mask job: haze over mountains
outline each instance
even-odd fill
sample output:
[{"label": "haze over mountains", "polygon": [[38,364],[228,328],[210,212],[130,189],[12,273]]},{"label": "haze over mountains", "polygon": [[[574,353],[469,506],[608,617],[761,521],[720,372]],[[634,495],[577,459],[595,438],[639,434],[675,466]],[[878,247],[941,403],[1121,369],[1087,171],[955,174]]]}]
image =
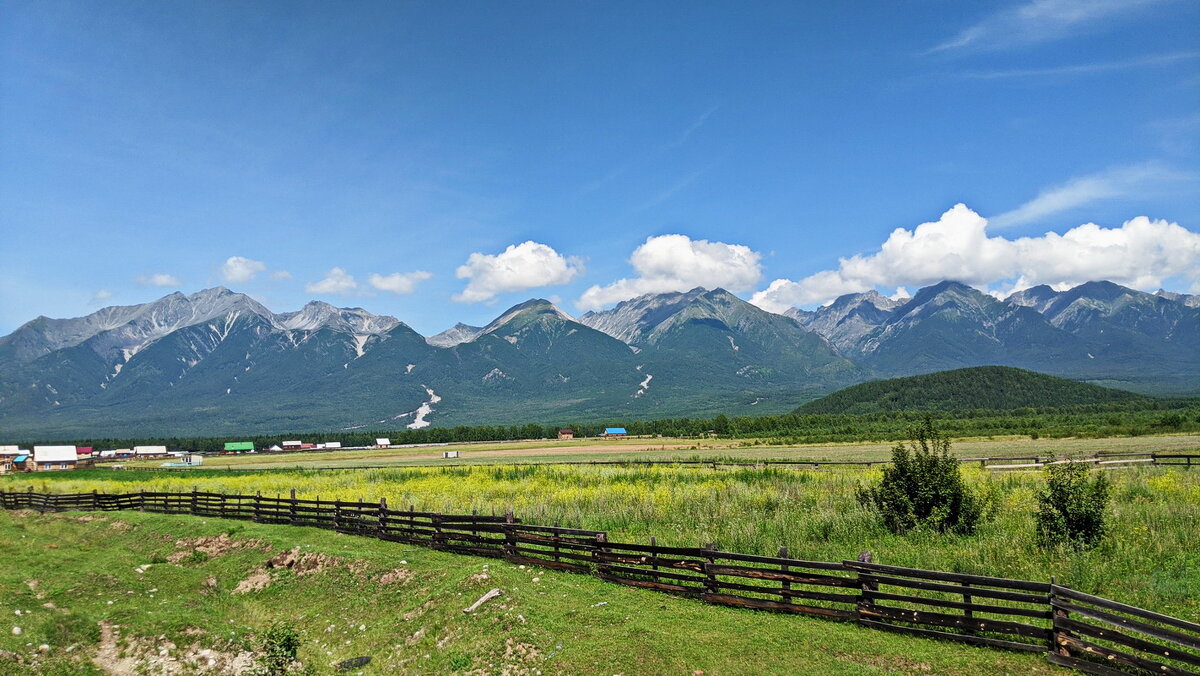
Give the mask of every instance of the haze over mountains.
[{"label": "haze over mountains", "polygon": [[397,319],[313,301],[299,311],[275,314],[248,296],[218,287],[187,296],[177,293],[143,305],[107,308],[77,319],[36,318],[0,340],[0,426],[10,435],[238,434],[253,432],[473,424],[779,413],[844,386],[872,379],[991,364],[1012,366],[1148,393],[1200,393],[1200,303],[1194,295],[1140,292],[1107,282],[1093,282],[1064,291],[1035,286],[1001,301],[955,281],[925,287],[903,302],[871,292],[847,295],[820,309],[771,314],[721,289],[645,295],[575,319],[546,300],[531,300],[508,309],[486,327],[459,325],[427,339]]}]

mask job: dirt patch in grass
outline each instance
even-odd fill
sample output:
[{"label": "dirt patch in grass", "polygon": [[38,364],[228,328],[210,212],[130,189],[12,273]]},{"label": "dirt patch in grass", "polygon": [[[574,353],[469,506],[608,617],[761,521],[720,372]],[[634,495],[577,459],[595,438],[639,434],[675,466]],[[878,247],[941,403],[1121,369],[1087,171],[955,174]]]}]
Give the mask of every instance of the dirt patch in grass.
[{"label": "dirt patch in grass", "polygon": [[205,648],[195,644],[182,649],[164,638],[155,639],[136,637],[121,640],[119,626],[107,621],[101,621],[101,642],[92,653],[92,662],[105,673],[115,676],[133,676],[137,675],[172,676],[179,674],[208,673],[232,674],[245,673],[253,667],[255,662],[253,653],[246,651],[234,653]]},{"label": "dirt patch in grass", "polygon": [[404,569],[396,569],[382,575],[379,580],[380,585],[388,585],[398,583],[403,584],[408,582],[414,575],[411,571]]},{"label": "dirt patch in grass", "polygon": [[167,560],[171,563],[180,563],[195,552],[201,552],[210,558],[214,558],[236,550],[255,549],[269,550],[269,546],[264,541],[256,539],[235,539],[223,533],[215,536],[205,536],[197,538],[177,540],[174,545],[180,549],[168,556]]},{"label": "dirt patch in grass", "polygon": [[254,574],[239,582],[237,586],[232,590],[231,594],[242,594],[265,589],[270,586],[272,579],[269,573],[263,571]]},{"label": "dirt patch in grass", "polygon": [[359,562],[346,562],[340,558],[322,553],[314,552],[301,552],[300,547],[294,547],[293,549],[279,553],[268,560],[265,566],[269,569],[290,569],[299,576],[307,575],[331,568],[344,568],[354,573],[361,573],[366,569],[366,564]]},{"label": "dirt patch in grass", "polygon": [[854,655],[842,653],[837,653],[836,658],[841,661],[851,662],[873,666],[892,672],[904,674],[928,674],[933,672],[933,667],[929,664],[901,656],[867,655]]}]

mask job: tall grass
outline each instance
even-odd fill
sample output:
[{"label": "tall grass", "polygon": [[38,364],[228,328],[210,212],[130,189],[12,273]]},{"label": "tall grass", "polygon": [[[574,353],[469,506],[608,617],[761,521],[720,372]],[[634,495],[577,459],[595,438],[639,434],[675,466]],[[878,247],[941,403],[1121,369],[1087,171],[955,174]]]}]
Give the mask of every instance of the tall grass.
[{"label": "tall grass", "polygon": [[1036,492],[1044,480],[1039,472],[994,475],[973,467],[962,468],[968,481],[986,502],[987,517],[972,537],[923,532],[893,535],[855,500],[855,490],[864,483],[878,480],[880,472],[857,469],[812,471],[768,468],[704,469],[668,467],[592,467],[539,465],[441,468],[405,468],[336,472],[271,472],[205,476],[132,472],[16,477],[0,482],[0,487],[60,492],[107,491],[189,491],[195,486],[208,491],[273,495],[296,489],[298,497],[347,500],[387,498],[391,507],[446,512],[514,513],[525,521],[610,531],[610,540],[645,542],[654,535],[660,544],[694,546],[713,541],[724,550],[773,555],[785,544],[794,558],[832,561],[855,558],[860,551],[871,550],[876,561],[889,564],[1036,580],[1056,579],[1075,588],[1192,619],[1200,618],[1200,472],[1158,467],[1109,471],[1113,484],[1109,535],[1095,550],[1041,549],[1035,531]]}]

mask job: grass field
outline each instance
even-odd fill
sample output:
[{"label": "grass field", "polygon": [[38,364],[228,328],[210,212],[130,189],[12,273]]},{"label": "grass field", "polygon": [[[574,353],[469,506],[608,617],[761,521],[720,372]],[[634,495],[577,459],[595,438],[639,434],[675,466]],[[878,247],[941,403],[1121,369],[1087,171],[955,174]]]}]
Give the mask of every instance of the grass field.
[{"label": "grass field", "polygon": [[[0,673],[45,674],[156,673],[156,669],[195,662],[230,668],[248,663],[263,631],[275,621],[286,621],[300,633],[299,657],[318,674],[335,673],[335,664],[366,655],[372,663],[349,673],[598,674],[840,674],[870,676],[889,674],[1061,674],[1041,657],[911,637],[817,619],[722,608],[680,598],[608,584],[588,576],[549,571],[305,528],[137,513],[51,514],[0,511],[0,606],[21,635],[0,631]],[[295,547],[314,561],[309,572],[263,566],[268,559]],[[503,594],[468,616],[463,610],[492,587]],[[235,594],[239,586],[259,589]]]},{"label": "grass field", "polygon": [[[488,465],[449,468],[411,467],[337,471],[202,471],[174,473],[96,470],[84,472],[16,476],[0,482],[0,487],[68,492],[202,489],[238,493],[286,494],[294,488],[300,498],[387,500],[392,507],[447,512],[502,513],[510,509],[524,521],[610,531],[610,539],[645,543],[654,535],[660,544],[695,546],[712,541],[727,551],[774,555],[782,545],[796,558],[837,562],[869,549],[879,563],[1045,581],[1053,577],[1076,589],[1195,620],[1200,612],[1200,471],[1146,467],[1106,471],[1114,483],[1109,535],[1100,547],[1090,552],[1039,548],[1034,531],[1035,494],[1044,479],[1039,471],[993,474],[969,464],[963,468],[968,480],[986,499],[988,518],[971,537],[919,533],[901,536],[886,531],[855,499],[856,488],[879,477],[879,469],[854,468],[814,470],[687,467],[570,466],[547,464],[522,466]],[[1137,438],[1081,442],[1015,440],[956,443],[957,453],[994,455],[1076,451],[1189,448],[1196,437]],[[815,453],[856,457],[880,452],[874,447],[820,447]],[[546,451],[532,447],[523,452],[537,455]]]},{"label": "grass field", "polygon": [[[214,456],[205,458],[205,468],[263,469],[268,468],[314,468],[392,465],[497,464],[520,462],[566,462],[735,458],[743,460],[869,461],[888,460],[893,442],[815,444],[788,446],[767,445],[761,440],[695,439],[660,438],[652,439],[625,438],[600,441],[595,439],[445,445],[392,449],[368,449],[318,453],[306,452]],[[999,457],[1055,454],[1061,456],[1090,454],[1098,452],[1200,452],[1200,436],[1183,434],[1095,439],[1031,439],[1027,436],[957,439],[952,447],[958,457]],[[132,468],[155,468],[163,464],[160,460],[122,463]],[[441,457],[445,451],[459,451],[460,458],[448,460]]]}]

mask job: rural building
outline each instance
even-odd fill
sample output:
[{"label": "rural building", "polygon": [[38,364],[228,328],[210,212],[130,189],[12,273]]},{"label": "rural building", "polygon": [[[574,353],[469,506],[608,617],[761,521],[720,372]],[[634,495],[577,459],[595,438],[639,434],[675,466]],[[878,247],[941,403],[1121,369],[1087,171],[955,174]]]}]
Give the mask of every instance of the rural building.
[{"label": "rural building", "polygon": [[28,456],[28,451],[21,451],[17,445],[0,445],[0,474],[11,472],[16,470],[14,460],[19,456]]},{"label": "rural building", "polygon": [[558,432],[558,440],[569,440],[574,439],[574,434],[573,430],[569,429],[559,429]]},{"label": "rural building", "polygon": [[247,442],[225,442],[223,452],[228,453],[232,453],[252,451],[254,450],[254,446],[253,442]]},{"label": "rural building", "polygon": [[278,452],[283,450],[282,447],[277,444],[271,446],[267,449],[266,450],[274,452]]},{"label": "rural building", "polygon": [[125,448],[123,449],[119,449],[103,450],[99,452],[99,458],[113,458],[128,457],[132,455],[132,449]]},{"label": "rural building", "polygon": [[74,469],[77,459],[76,446],[38,446],[33,447],[33,465],[30,469],[37,471],[57,471]]},{"label": "rural building", "polygon": [[300,449],[303,445],[302,441],[298,440],[281,441],[281,445],[284,450],[295,450]]},{"label": "rural building", "polygon": [[389,438],[377,438],[375,441],[376,448],[388,448],[391,446],[391,442]]},{"label": "rural building", "polygon": [[604,437],[626,436],[627,432],[625,428],[621,427],[613,427],[609,428],[605,428],[605,431],[600,435]]},{"label": "rural building", "polygon": [[341,442],[332,441],[330,442],[325,442],[317,445],[317,448],[326,449],[340,449],[342,446]]},{"label": "rural building", "polygon": [[134,446],[132,450],[135,457],[149,457],[166,456],[168,453],[166,446]]},{"label": "rural building", "polygon": [[82,457],[91,457],[94,453],[94,447],[76,447],[77,456]]}]

